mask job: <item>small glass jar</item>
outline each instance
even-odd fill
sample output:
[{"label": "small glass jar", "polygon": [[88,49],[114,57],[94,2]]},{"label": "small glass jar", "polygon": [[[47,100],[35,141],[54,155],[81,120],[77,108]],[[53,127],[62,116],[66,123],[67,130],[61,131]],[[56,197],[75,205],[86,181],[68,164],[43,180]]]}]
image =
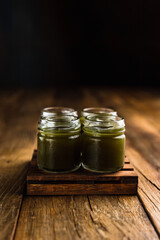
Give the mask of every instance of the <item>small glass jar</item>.
[{"label": "small glass jar", "polygon": [[80,158],[81,150],[81,126],[80,121],[77,116],[58,115],[56,116],[41,116],[38,126],[37,143],[37,155],[38,153],[37,163],[38,167],[42,170],[55,173],[70,172],[77,170],[81,164]]},{"label": "small glass jar", "polygon": [[78,116],[77,110],[76,112],[74,109],[65,107],[47,107],[43,109],[41,113],[41,117],[53,117],[59,115],[71,115],[79,117]]},{"label": "small glass jar", "polygon": [[125,124],[124,119],[117,116],[106,116],[96,115],[94,116],[89,116],[84,119],[83,131],[82,136],[82,166],[86,169],[90,171],[101,173],[110,173],[115,172],[123,168],[125,155]]}]

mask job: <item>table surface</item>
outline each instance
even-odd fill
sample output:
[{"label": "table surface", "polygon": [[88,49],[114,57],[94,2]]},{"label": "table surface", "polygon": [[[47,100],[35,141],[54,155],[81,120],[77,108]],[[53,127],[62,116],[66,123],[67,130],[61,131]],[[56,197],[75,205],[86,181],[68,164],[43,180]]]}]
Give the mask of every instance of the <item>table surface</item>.
[{"label": "table surface", "polygon": [[[17,90],[9,90],[1,91],[0,98],[0,141],[1,145],[0,150],[0,240],[17,239],[15,240],[23,239],[36,240],[47,239],[66,240],[71,239],[75,240],[80,239],[92,240],[105,239],[141,239],[159,239],[160,235],[160,128],[160,89],[147,89],[99,87],[86,87],[73,90],[66,89],[26,90],[21,89]],[[40,115],[40,111],[43,107],[50,106],[61,106],[71,106],[79,111],[83,108],[89,106],[105,106],[112,107],[118,111],[118,114],[124,117],[126,122],[126,134],[127,138],[126,153],[137,173],[139,178],[138,196],[100,196],[96,195],[92,196],[25,196],[24,190],[28,165],[32,155],[36,135],[37,123]]]}]

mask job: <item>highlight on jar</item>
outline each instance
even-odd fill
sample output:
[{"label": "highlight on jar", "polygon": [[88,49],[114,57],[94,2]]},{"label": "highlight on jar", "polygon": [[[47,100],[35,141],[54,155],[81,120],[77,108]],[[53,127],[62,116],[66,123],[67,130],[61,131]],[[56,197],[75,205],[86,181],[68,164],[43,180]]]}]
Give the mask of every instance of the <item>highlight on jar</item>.
[{"label": "highlight on jar", "polygon": [[82,164],[83,168],[89,171],[100,173],[110,173],[118,171],[122,169],[124,164],[125,154],[125,124],[124,119],[118,116],[106,116],[99,114],[98,115],[90,116],[85,117],[84,120],[82,134]]},{"label": "highlight on jar", "polygon": [[66,111],[62,110],[61,113],[58,109],[58,113],[55,113],[55,109],[49,109],[49,112],[46,108],[42,110],[41,117],[38,125],[37,144],[37,164],[40,169],[46,171],[55,173],[71,172],[77,170],[81,166],[81,162],[80,158],[81,154],[81,127],[80,120],[77,116],[73,115],[66,115]]}]

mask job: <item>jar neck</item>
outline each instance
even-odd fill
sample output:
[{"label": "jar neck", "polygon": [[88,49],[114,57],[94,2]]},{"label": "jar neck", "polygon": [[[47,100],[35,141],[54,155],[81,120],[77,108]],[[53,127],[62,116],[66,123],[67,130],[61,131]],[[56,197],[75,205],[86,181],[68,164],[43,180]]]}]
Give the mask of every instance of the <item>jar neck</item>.
[{"label": "jar neck", "polygon": [[46,107],[48,108],[44,108],[41,112],[41,117],[54,117],[63,115],[68,116],[77,116],[78,118],[78,114],[77,111],[73,110],[75,109],[64,107]]},{"label": "jar neck", "polygon": [[79,117],[71,116],[57,116],[55,117],[41,117],[38,126],[38,130],[41,132],[45,132],[50,134],[73,133],[77,133],[81,130],[81,126],[80,121],[78,118]]},{"label": "jar neck", "polygon": [[124,134],[125,130],[125,128],[117,129],[110,130],[104,131],[102,131],[98,129],[93,128],[89,128],[83,127],[83,133],[90,136],[97,137],[104,137],[115,136],[119,136]]},{"label": "jar neck", "polygon": [[101,114],[99,115],[110,116],[117,116],[117,112],[114,110],[110,108],[97,108],[92,107],[88,108],[84,108],[82,112],[81,111],[81,115],[82,117],[93,116],[97,115]]},{"label": "jar neck", "polygon": [[83,132],[89,135],[99,136],[103,135],[104,136],[115,135],[119,135],[124,134],[125,130],[125,123],[123,118],[115,116],[101,116],[98,115],[94,116],[89,116],[84,119]]}]

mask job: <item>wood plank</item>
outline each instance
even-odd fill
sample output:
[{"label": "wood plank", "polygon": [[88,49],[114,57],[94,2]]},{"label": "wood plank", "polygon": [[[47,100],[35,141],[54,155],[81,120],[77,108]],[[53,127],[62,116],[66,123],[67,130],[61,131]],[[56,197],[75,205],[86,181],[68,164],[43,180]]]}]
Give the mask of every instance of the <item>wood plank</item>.
[{"label": "wood plank", "polygon": [[137,184],[133,183],[129,183],[125,184],[121,183],[120,184],[116,183],[117,184],[109,183],[105,184],[103,183],[93,184],[95,183],[85,184],[73,184],[75,183],[68,184],[62,183],[64,184],[59,184],[55,183],[57,184],[28,184],[27,191],[27,195],[84,195],[88,194],[92,195],[99,194],[116,195],[114,194],[121,195],[133,195],[137,194]]},{"label": "wood plank", "polygon": [[127,153],[129,157],[133,159],[135,168],[139,177],[139,179],[138,194],[150,218],[154,224],[159,234],[160,234],[160,190],[157,185],[159,184],[159,178],[160,180],[158,169],[156,170],[153,165],[145,161],[145,159],[142,154],[132,148],[130,148],[128,143]]},{"label": "wood plank", "polygon": [[[25,183],[28,165],[32,154],[34,141],[36,132],[36,127],[39,113],[42,106],[50,101],[47,93],[40,92],[36,94],[32,91],[6,91],[0,95],[0,108],[1,112],[0,117],[0,125],[1,129],[0,134],[0,142],[1,146],[0,151],[0,162],[1,166],[0,171],[0,210],[1,214],[0,221],[0,239],[3,240],[13,239],[15,231],[23,197],[23,191]],[[42,100],[39,96],[46,99]]]},{"label": "wood plank", "polygon": [[[160,174],[159,169],[160,165],[159,158],[160,151],[159,147],[160,141],[159,133],[157,130],[160,126],[159,121],[156,121],[156,119],[159,119],[160,113],[159,109],[153,111],[153,109],[146,107],[149,105],[143,103],[137,112],[135,106],[137,103],[136,99],[132,97],[129,105],[132,110],[134,116],[131,121],[130,119],[131,127],[128,123],[129,131],[130,131],[128,145],[127,150],[129,155],[133,157],[134,162],[133,163],[137,170],[140,180],[139,188],[138,193],[141,200],[150,218],[154,224],[159,235],[160,235],[160,203],[159,205],[160,199]],[[136,137],[135,132],[139,135],[139,141],[136,141]],[[151,101],[152,96],[148,99]],[[134,127],[132,122],[132,121],[134,121]]]},{"label": "wood plank", "polygon": [[38,197],[28,197],[27,195],[24,199],[15,238],[15,240],[23,239],[24,240],[54,239],[59,240],[63,239],[64,240],[90,239],[94,240],[111,239],[140,239],[142,240],[159,239],[144,211],[142,206],[137,198],[133,196],[91,196],[70,196]]},{"label": "wood plank", "polygon": [[[111,100],[113,104],[120,114],[124,116],[126,120],[127,126],[126,125],[127,133],[127,154],[130,160],[137,171],[140,180],[138,193],[144,207],[147,213],[155,227],[160,237],[160,209],[159,205],[160,199],[160,174],[159,170],[160,166],[159,156],[160,152],[160,138],[158,129],[160,129],[159,116],[160,118],[160,99],[159,95],[152,96],[152,93],[136,93],[133,90],[131,95],[124,91],[115,91],[112,96]],[[102,90],[100,93],[102,99],[102,102],[106,101],[106,96]]]},{"label": "wood plank", "polygon": [[[0,97],[0,109],[2,114],[0,116],[0,124],[1,128],[0,135],[0,142],[1,146],[0,151],[0,162],[1,166],[0,171],[0,211],[1,215],[0,222],[0,235],[1,239],[12,239],[14,234],[15,229],[22,200],[22,184],[24,184],[24,177],[19,174],[19,169],[20,165],[13,168],[13,161],[15,160],[15,156],[13,157],[12,151],[6,151],[8,143],[7,142],[9,116],[9,113],[13,114],[13,112],[17,110],[18,103],[22,94],[21,90],[15,93],[9,91],[1,94]],[[12,143],[9,147],[14,147]],[[10,106],[12,102],[13,106],[11,108]],[[24,169],[25,170],[24,166],[20,166]],[[15,171],[17,173],[15,176]]]},{"label": "wood plank", "polygon": [[[85,176],[84,174],[80,174],[83,172],[83,169],[82,172],[81,171],[77,171],[76,173],[68,175],[62,175],[63,176],[63,180],[62,179],[61,176],[61,174],[57,175],[49,174],[46,173],[46,174],[43,173],[39,174],[39,170],[34,176],[32,175],[28,175],[27,178],[28,181],[60,181],[62,180],[63,181],[87,181],[87,180],[92,181],[98,180],[99,181],[105,181],[107,177],[108,182],[109,181],[113,181],[115,180],[117,181],[121,179],[122,179],[122,181],[135,179],[135,182],[137,182],[137,174],[133,171],[121,171],[114,173],[111,175],[108,174],[103,176],[104,175],[97,174],[97,177],[95,174],[91,174],[91,173],[86,174],[86,170],[85,172]],[[76,178],[71,178],[74,177]]]}]

